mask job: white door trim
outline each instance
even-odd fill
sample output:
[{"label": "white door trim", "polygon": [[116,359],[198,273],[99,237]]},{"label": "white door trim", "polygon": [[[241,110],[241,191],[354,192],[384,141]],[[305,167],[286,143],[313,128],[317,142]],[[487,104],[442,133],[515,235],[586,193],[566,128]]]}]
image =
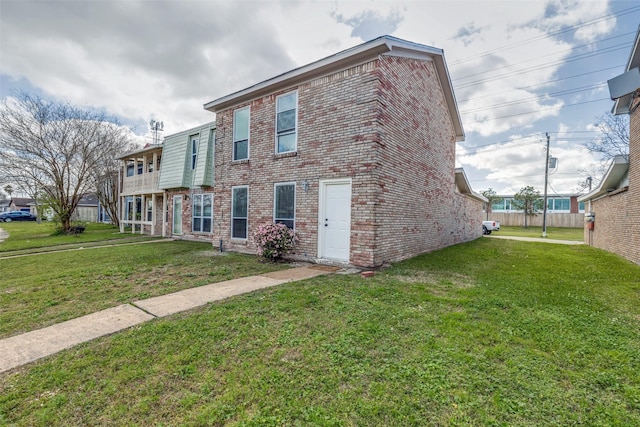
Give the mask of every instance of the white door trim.
[{"label": "white door trim", "polygon": [[[318,232],[318,258],[338,259],[333,257],[327,257],[325,250],[325,220],[326,208],[327,186],[334,185],[349,185],[349,191],[352,196],[352,178],[335,178],[333,179],[323,179],[319,180],[319,187]],[[348,255],[346,259],[340,259],[338,260],[348,262],[350,257],[350,235],[349,238],[349,244]],[[349,218],[351,215],[351,205],[349,205]],[[350,226],[349,232],[350,234],[351,227]]]}]

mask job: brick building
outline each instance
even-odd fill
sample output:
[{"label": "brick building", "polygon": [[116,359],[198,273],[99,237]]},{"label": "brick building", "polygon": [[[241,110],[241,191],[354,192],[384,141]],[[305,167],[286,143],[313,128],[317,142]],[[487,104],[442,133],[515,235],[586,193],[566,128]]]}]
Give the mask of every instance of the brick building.
[{"label": "brick building", "polygon": [[[617,156],[612,162],[600,185],[595,190],[577,199],[586,203],[587,219],[585,226],[585,243],[616,253],[640,265],[640,110],[640,84],[636,84],[619,96],[612,93],[615,103],[613,109],[613,114],[628,114],[630,119],[630,140],[628,156]],[[640,75],[640,27],[625,71],[627,76]]]},{"label": "brick building", "polygon": [[[388,36],[384,36],[207,103],[204,108],[216,114],[216,133],[212,191],[213,203],[211,240],[229,250],[255,253],[253,234],[260,224],[280,221],[295,229],[299,239],[294,258],[335,261],[370,267],[407,258],[425,252],[477,238],[481,235],[482,203],[485,199],[472,191],[463,172],[455,169],[455,143],[465,137],[442,50]],[[163,153],[163,171],[167,154]]]}]

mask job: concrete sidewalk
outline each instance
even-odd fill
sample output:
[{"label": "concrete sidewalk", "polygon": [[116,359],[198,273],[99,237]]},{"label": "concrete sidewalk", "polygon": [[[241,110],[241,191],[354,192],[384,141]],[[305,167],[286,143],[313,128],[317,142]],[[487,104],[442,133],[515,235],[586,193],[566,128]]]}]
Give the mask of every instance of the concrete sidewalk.
[{"label": "concrete sidewalk", "polygon": [[563,240],[543,238],[542,237],[538,238],[529,237],[507,236],[501,236],[491,234],[493,235],[487,235],[483,237],[499,239],[514,240],[534,242],[552,243],[556,244],[575,245],[581,245],[585,243],[583,241],[579,241]]},{"label": "concrete sidewalk", "polygon": [[150,320],[195,308],[211,302],[269,287],[335,272],[340,268],[319,265],[307,266],[222,282],[184,290],[169,294],[114,307],[34,331],[0,340],[0,373],[53,354],[83,342],[114,333]]}]

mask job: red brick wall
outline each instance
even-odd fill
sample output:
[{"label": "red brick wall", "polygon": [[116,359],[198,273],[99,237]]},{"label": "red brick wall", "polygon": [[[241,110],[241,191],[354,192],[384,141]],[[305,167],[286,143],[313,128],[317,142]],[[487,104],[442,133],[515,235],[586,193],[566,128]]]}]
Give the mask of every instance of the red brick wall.
[{"label": "red brick wall", "polygon": [[[217,135],[215,150],[214,242],[221,238],[226,249],[255,253],[252,235],[259,224],[273,221],[274,183],[296,181],[296,230],[300,238],[295,257],[312,260],[317,257],[319,179],[350,177],[352,181],[351,264],[363,266],[375,266],[481,236],[481,203],[455,193],[454,172],[455,135],[432,62],[388,57],[377,60],[291,88],[298,91],[298,142],[296,155],[274,156],[274,128],[276,96],[289,90],[253,100],[251,104],[249,161],[232,162],[232,135],[233,111],[248,104],[244,104],[216,113]],[[231,188],[237,185],[249,185],[249,238],[245,241],[230,239]],[[309,182],[309,189],[304,191],[303,181]]]},{"label": "red brick wall", "polygon": [[[481,236],[482,204],[455,194],[455,132],[450,119],[442,90],[436,77],[436,71],[433,62],[389,57],[382,57],[380,75],[381,83],[381,102],[382,144],[379,149],[381,169],[378,220],[379,225],[377,246],[379,261],[394,261]],[[465,231],[468,225],[475,228],[475,233]]]},{"label": "red brick wall", "polygon": [[629,183],[628,190],[620,193],[611,195],[592,202],[591,209],[595,214],[595,229],[591,232],[585,229],[585,242],[599,248],[616,253],[640,265],[640,107],[630,116]]},{"label": "red brick wall", "polygon": [[[166,194],[168,211],[167,214],[167,236],[188,240],[212,241],[213,233],[209,233],[193,232],[192,221],[192,196],[195,194],[213,194],[213,188],[203,187],[205,188],[189,189],[168,190]],[[182,235],[177,235],[173,234],[173,196],[182,195]],[[216,196],[214,194],[214,218],[212,228],[217,227],[216,221],[218,213],[215,209],[215,200]]]}]

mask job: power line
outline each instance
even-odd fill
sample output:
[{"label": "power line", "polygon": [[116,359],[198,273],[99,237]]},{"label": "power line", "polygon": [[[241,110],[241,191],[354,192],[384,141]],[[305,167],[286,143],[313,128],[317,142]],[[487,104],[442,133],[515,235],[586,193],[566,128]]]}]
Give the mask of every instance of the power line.
[{"label": "power line", "polygon": [[496,117],[483,119],[484,120],[478,120],[469,122],[465,122],[468,124],[477,123],[482,123],[499,119],[508,118],[518,116],[531,114],[536,113],[541,111],[545,111],[552,110],[558,108],[562,108],[575,106],[604,101],[610,101],[610,98],[603,98],[599,99],[570,104],[565,104],[559,107],[555,107],[543,108],[532,111]]},{"label": "power line", "polygon": [[535,71],[541,70],[555,66],[586,59],[600,55],[614,52],[620,50],[627,49],[632,44],[628,44],[624,46],[599,51],[587,54],[580,54],[580,57],[574,57],[570,59],[558,61],[534,67],[521,69],[487,78],[476,80],[456,86],[458,89],[474,86],[478,84],[499,80],[508,77],[525,74]]},{"label": "power line", "polygon": [[[556,52],[519,62],[521,64],[552,56],[556,56],[564,52],[568,52],[575,51],[579,49],[613,39],[635,34],[635,31],[603,39],[596,42],[573,47]],[[452,79],[454,82],[460,80],[491,72],[498,70],[515,66],[517,64],[509,64],[482,71]],[[620,44],[601,49],[599,51],[616,47],[625,46],[627,47],[632,45],[631,41],[626,43]],[[566,59],[572,58],[588,54],[588,53],[582,53],[567,57]]]},{"label": "power line", "polygon": [[505,91],[499,92],[495,92],[485,95],[472,98],[468,98],[463,100],[457,101],[460,103],[467,102],[471,100],[479,99],[488,97],[512,92],[516,90],[525,90],[541,86],[546,86],[552,83],[556,83],[562,81],[584,76],[594,74],[605,71],[609,71],[615,69],[619,69],[625,66],[627,64],[620,64],[618,65],[588,72],[565,77],[536,84],[527,86],[519,87]]},{"label": "power line", "polygon": [[614,17],[624,16],[625,15],[640,11],[640,6],[637,6],[625,9],[583,22],[583,23],[574,25],[558,31],[541,35],[527,39],[507,45],[472,56],[451,62],[449,65],[455,65],[473,60],[474,59],[485,57],[494,53],[506,50],[521,46],[537,41],[563,34],[573,30],[596,24],[610,19]]},{"label": "power line", "polygon": [[587,86],[555,92],[527,98],[524,98],[508,102],[504,102],[497,104],[486,105],[470,109],[460,111],[461,116],[462,115],[491,108],[501,108],[511,106],[545,98],[550,97],[557,97],[569,95],[603,87],[607,85],[606,83],[599,83],[601,84]]}]

